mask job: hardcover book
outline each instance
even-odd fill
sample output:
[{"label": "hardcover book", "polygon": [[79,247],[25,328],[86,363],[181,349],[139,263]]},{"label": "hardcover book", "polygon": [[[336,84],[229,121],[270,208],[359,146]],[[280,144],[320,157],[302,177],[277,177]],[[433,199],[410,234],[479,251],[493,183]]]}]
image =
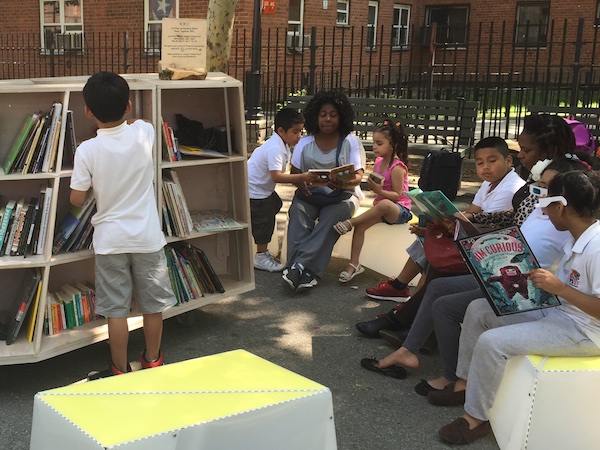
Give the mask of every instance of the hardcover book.
[{"label": "hardcover book", "polygon": [[517,226],[512,226],[474,236],[458,239],[457,244],[462,255],[471,271],[478,281],[496,315],[500,316],[510,314],[561,305],[559,299],[554,295],[534,286],[528,277],[528,273],[532,270],[540,267],[528,244]]},{"label": "hardcover book", "polygon": [[335,181],[337,180],[345,182],[351,180],[355,177],[355,172],[353,163],[341,166],[330,169],[309,169],[308,172],[316,174],[319,178],[315,181],[311,182],[311,185],[316,186],[323,186],[327,185],[329,181]]},{"label": "hardcover book", "polygon": [[479,234],[483,231],[476,225],[471,222],[446,196],[442,191],[438,190],[425,192],[420,189],[416,188],[405,193],[418,208],[422,213],[426,215],[426,222],[430,222],[442,226],[454,235],[456,224],[460,224],[464,231],[469,235]]}]

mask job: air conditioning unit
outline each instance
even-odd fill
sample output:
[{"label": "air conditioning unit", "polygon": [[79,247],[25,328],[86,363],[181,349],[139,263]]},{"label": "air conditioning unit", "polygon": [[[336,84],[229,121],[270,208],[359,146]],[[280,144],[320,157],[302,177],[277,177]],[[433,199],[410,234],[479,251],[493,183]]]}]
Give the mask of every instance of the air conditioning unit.
[{"label": "air conditioning unit", "polygon": [[311,43],[311,34],[301,35],[294,32],[288,32],[286,42],[286,48],[294,50],[300,52],[304,49],[310,47]]},{"label": "air conditioning unit", "polygon": [[55,44],[55,48],[66,51],[79,51],[83,49],[83,44],[82,33],[67,33],[63,34],[54,34]]}]

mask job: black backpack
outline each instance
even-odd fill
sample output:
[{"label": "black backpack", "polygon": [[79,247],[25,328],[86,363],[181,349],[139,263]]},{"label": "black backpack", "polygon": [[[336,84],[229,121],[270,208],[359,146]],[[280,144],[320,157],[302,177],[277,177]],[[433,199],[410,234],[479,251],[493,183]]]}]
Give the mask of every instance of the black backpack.
[{"label": "black backpack", "polygon": [[461,182],[463,158],[459,152],[455,152],[444,149],[439,150],[431,150],[424,159],[421,169],[418,184],[419,188],[424,191],[441,190],[445,195],[451,201],[455,199]]}]

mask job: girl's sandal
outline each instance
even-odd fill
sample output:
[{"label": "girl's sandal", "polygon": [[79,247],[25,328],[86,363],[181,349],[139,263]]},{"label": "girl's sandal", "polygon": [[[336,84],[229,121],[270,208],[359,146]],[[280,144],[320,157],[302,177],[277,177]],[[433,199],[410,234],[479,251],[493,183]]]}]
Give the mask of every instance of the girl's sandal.
[{"label": "girl's sandal", "polygon": [[[343,235],[347,233],[353,229],[352,225],[350,221],[348,220],[337,222],[333,227],[338,234]],[[348,226],[345,224],[347,222]]]},{"label": "girl's sandal", "polygon": [[365,271],[364,267],[359,264],[357,265],[352,264],[354,263],[349,263],[349,267],[350,265],[355,270],[351,273],[350,273],[346,271],[342,271],[339,276],[339,280],[340,282],[345,283],[350,281],[356,276],[364,272]]}]

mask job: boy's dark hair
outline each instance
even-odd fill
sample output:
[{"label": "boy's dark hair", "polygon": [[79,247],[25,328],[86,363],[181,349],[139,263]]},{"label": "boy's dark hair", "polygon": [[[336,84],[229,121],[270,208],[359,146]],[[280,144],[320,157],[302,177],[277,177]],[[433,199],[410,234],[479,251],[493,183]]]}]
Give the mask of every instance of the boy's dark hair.
[{"label": "boy's dark hair", "polygon": [[275,130],[282,128],[285,132],[295,125],[300,124],[304,124],[305,120],[303,115],[298,111],[292,108],[285,107],[281,109],[276,113],[274,121]]},{"label": "boy's dark hair", "polygon": [[83,97],[86,105],[93,114],[97,120],[103,123],[107,123],[120,120],[124,116],[129,99],[129,87],[127,81],[117,74],[105,71],[101,71],[91,76],[88,80],[83,90]]},{"label": "boy's dark hair", "polygon": [[561,195],[566,198],[568,203],[581,217],[588,218],[596,218],[600,209],[600,175],[594,171],[571,171],[557,174],[550,182],[548,188],[548,196],[555,196]]},{"label": "boy's dark hair", "polygon": [[491,136],[480,140],[474,147],[474,153],[476,154],[477,150],[484,148],[495,148],[505,159],[510,155],[510,151],[506,142],[503,138],[495,136]]},{"label": "boy's dark hair", "polygon": [[335,107],[339,115],[339,122],[338,131],[341,136],[345,136],[354,130],[354,112],[347,96],[341,91],[332,90],[330,91],[319,91],[309,101],[304,110],[305,124],[305,128],[308,133],[314,135],[319,131],[318,124],[318,119],[319,113],[323,105],[330,104]]},{"label": "boy's dark hair", "polygon": [[570,127],[563,118],[556,115],[544,114],[532,114],[524,118],[524,125],[523,132],[531,137],[543,152],[546,159],[552,159],[558,155],[566,153],[574,153],[576,150],[576,143],[574,134]]},{"label": "boy's dark hair", "polygon": [[395,155],[406,165],[408,166],[408,136],[406,135],[401,122],[386,118],[380,126],[373,131],[375,132],[379,132],[385,135],[390,141],[392,148],[391,160],[388,162],[391,164]]}]

